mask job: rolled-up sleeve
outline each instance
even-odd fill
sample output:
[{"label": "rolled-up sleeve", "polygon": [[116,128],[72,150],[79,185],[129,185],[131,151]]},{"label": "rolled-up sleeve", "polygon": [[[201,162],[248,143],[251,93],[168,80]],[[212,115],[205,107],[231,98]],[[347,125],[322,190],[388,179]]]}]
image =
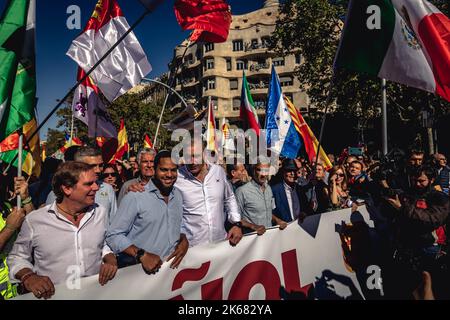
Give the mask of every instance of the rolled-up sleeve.
[{"label": "rolled-up sleeve", "polygon": [[21,230],[14,244],[12,249],[7,258],[7,262],[9,269],[9,275],[11,282],[19,282],[19,280],[15,279],[15,275],[22,269],[27,268],[34,270],[34,267],[32,263],[32,254],[33,246],[32,242],[33,236],[33,230],[30,224],[28,219],[24,218],[26,219],[22,225]]},{"label": "rolled-up sleeve", "polygon": [[227,180],[225,176],[224,177],[225,187],[225,191],[224,200],[226,211],[228,215],[228,220],[233,223],[241,221],[241,217],[235,195],[234,194],[232,188],[230,184]]},{"label": "rolled-up sleeve", "polygon": [[106,240],[107,245],[111,248],[114,253],[118,253],[123,251],[130,246],[134,244],[127,236],[132,227],[138,212],[138,207],[137,202],[133,193],[128,193],[122,200],[116,213],[111,221],[107,231]]}]

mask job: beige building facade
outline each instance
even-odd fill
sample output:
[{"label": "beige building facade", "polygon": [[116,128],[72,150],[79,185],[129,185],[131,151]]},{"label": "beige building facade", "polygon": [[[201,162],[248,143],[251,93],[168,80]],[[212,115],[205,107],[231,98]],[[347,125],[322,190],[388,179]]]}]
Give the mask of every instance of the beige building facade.
[{"label": "beige building facade", "polygon": [[[307,113],[309,104],[307,95],[299,89],[300,84],[293,74],[294,70],[302,62],[299,53],[281,57],[267,49],[269,39],[274,30],[279,11],[279,2],[275,0],[260,1],[263,8],[243,15],[233,15],[229,35],[227,41],[223,43],[200,43],[191,45],[186,52],[187,40],[174,49],[174,57],[171,63],[172,69],[177,64],[181,64],[176,75],[176,90],[189,102],[194,104],[199,102],[205,107],[209,96],[212,100],[215,108],[215,116],[219,119],[227,118],[230,123],[234,123],[239,117],[243,72],[245,71],[257,112],[262,121],[265,110],[272,65],[274,65],[279,77],[283,92],[293,101],[294,105],[302,111]],[[185,51],[185,57],[181,59]]]}]

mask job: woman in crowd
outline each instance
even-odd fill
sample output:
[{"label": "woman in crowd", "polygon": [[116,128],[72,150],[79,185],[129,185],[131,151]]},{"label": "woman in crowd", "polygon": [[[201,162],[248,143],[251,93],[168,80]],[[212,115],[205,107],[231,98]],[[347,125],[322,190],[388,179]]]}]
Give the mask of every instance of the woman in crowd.
[{"label": "woman in crowd", "polygon": [[351,206],[351,202],[349,200],[349,195],[347,187],[347,179],[344,166],[339,165],[334,167],[330,170],[329,181],[329,191],[332,208],[335,209],[347,208]]},{"label": "woman in crowd", "polygon": [[109,164],[107,164],[103,172],[103,181],[108,184],[110,184],[113,188],[117,196],[123,183],[121,178],[116,168],[116,166]]}]

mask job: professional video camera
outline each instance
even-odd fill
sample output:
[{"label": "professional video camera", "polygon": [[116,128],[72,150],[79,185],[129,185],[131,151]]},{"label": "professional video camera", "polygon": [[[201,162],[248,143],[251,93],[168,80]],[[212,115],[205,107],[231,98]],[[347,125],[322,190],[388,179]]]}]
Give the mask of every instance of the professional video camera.
[{"label": "professional video camera", "polygon": [[393,148],[389,153],[381,157],[379,163],[377,163],[376,168],[372,168],[372,178],[377,181],[386,183],[381,190],[381,196],[386,197],[392,198],[399,194],[403,193],[401,186],[398,182],[398,179],[405,174],[405,153],[401,150],[397,148]]}]

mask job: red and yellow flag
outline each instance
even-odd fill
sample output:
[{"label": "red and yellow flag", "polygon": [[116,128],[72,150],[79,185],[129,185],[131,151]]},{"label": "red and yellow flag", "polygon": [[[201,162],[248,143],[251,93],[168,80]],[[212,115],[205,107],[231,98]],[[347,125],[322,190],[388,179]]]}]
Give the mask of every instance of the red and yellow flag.
[{"label": "red and yellow flag", "polygon": [[215,122],[214,109],[213,104],[211,99],[209,99],[208,110],[208,115],[207,130],[206,134],[207,144],[206,149],[212,151],[217,151],[216,134],[216,127]]},{"label": "red and yellow flag", "polygon": [[126,152],[130,150],[129,146],[127,134],[123,119],[121,119],[120,122],[120,127],[118,132],[118,136],[117,141],[118,139],[118,145],[117,150],[115,154],[109,162],[109,163],[114,164],[117,159],[121,159]]},{"label": "red and yellow flag", "polygon": [[153,144],[149,136],[146,133],[144,141],[144,148],[154,149],[153,148]]},{"label": "red and yellow flag", "polygon": [[[284,97],[285,101],[290,113],[296,129],[302,138],[305,148],[307,154],[310,162],[313,163],[315,158],[317,155],[318,141],[314,134],[308,125],[299,111],[295,107],[289,99],[285,95]],[[320,159],[322,159],[325,169],[328,170],[332,168],[332,165],[329,159],[322,146],[321,145],[320,152]]]}]

